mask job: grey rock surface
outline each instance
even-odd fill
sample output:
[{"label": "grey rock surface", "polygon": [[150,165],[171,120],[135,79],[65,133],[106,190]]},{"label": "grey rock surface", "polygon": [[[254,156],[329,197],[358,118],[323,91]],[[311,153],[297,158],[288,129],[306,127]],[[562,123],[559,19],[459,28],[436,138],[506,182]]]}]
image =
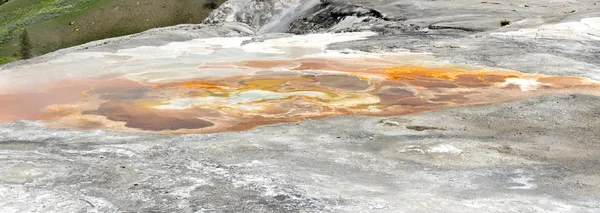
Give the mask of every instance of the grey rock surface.
[{"label": "grey rock surface", "polygon": [[[596,34],[595,39],[575,39],[577,31],[565,30],[566,34],[572,35],[573,39],[551,39],[545,38],[533,39],[518,37],[502,36],[502,32],[515,31],[525,28],[536,28],[549,24],[565,22],[576,22],[587,17],[600,17],[600,2],[590,1],[535,1],[515,0],[498,2],[465,0],[455,1],[404,1],[380,0],[370,1],[350,0],[343,3],[365,8],[373,8],[387,18],[373,21],[359,22],[349,26],[345,31],[351,31],[368,29],[381,32],[380,36],[365,40],[343,44],[336,44],[330,47],[336,49],[352,48],[367,51],[391,51],[404,50],[431,53],[442,61],[511,69],[531,73],[539,73],[553,75],[568,75],[600,79],[600,33]],[[512,24],[502,27],[499,22],[505,19],[510,20]],[[537,35],[541,36],[547,32],[539,31]],[[600,26],[596,25],[594,32],[599,31]]]},{"label": "grey rock surface", "polygon": [[[0,208],[8,212],[71,212],[86,211],[155,212],[159,211],[196,212],[366,212],[411,212],[434,211],[457,212],[471,211],[486,212],[597,212],[600,207],[600,144],[600,122],[596,119],[600,114],[599,97],[558,95],[484,106],[448,109],[401,117],[338,117],[262,127],[252,131],[202,135],[158,135],[100,131],[53,130],[41,128],[34,122],[16,122],[0,126],[0,157],[3,163],[0,171]],[[411,130],[410,126],[428,126],[438,129],[421,131]]]},{"label": "grey rock surface", "polygon": [[[600,97],[577,95],[552,95],[494,104],[445,109],[413,115],[389,117],[336,117],[267,126],[248,131],[198,135],[164,135],[110,131],[46,129],[37,121],[19,121],[0,125],[0,212],[591,212],[600,212]],[[511,69],[531,73],[586,77],[600,80],[600,40],[535,38],[506,36],[502,33],[560,23],[575,22],[588,17],[600,17],[600,1],[552,1],[530,0],[486,1],[460,0],[451,1],[407,0],[349,0],[323,2],[353,9],[338,19],[319,22],[335,9],[320,4],[302,14],[291,24],[293,33],[373,30],[381,34],[366,40],[329,45],[330,49],[353,49],[371,52],[404,51],[432,54],[436,60]],[[186,25],[157,29],[130,36],[94,42],[60,51],[34,59],[5,65],[2,69],[45,61],[73,51],[112,51],[118,48],[152,45],[203,37],[256,35],[273,18],[296,5],[291,1],[254,1],[230,0],[201,25]],[[289,35],[257,35],[256,40]],[[499,23],[504,19],[511,20],[511,25],[502,28]],[[369,15],[360,15],[356,10],[367,10]]]}]

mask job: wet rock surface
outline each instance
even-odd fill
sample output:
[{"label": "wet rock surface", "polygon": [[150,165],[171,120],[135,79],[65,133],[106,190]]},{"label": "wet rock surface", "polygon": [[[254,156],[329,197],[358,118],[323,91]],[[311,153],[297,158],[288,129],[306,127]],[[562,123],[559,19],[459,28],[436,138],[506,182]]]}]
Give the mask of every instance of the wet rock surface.
[{"label": "wet rock surface", "polygon": [[[0,212],[485,212],[600,212],[600,108],[598,96],[563,94],[554,94],[495,104],[459,107],[401,116],[364,117],[348,116],[305,120],[301,122],[270,125],[247,131],[212,134],[167,135],[98,130],[48,129],[37,121],[18,121],[0,124]],[[432,54],[430,60],[511,69],[529,73],[585,77],[600,80],[600,43],[595,38],[593,23],[584,31],[588,36],[567,36],[548,29],[547,24],[579,22],[584,18],[600,17],[597,1],[535,1],[515,0],[496,2],[461,0],[457,1],[349,0],[340,8],[320,4],[290,24],[295,33],[373,30],[380,34],[369,39],[332,44],[327,48],[338,50],[354,49],[369,52],[407,52]],[[216,12],[215,20],[236,17],[225,21],[208,21],[202,25],[185,25],[153,30],[130,36],[100,41],[56,52],[45,56],[0,67],[0,72],[49,60],[71,52],[114,51],[121,47],[155,46],[202,37],[254,36],[253,42],[289,36],[285,34],[258,34],[259,29],[272,18],[293,5],[291,1],[236,1],[242,5],[261,5],[245,15]],[[524,29],[542,29],[540,37],[510,33]],[[345,85],[354,78],[328,86],[362,90],[361,84]],[[511,25],[501,27],[499,22],[504,19],[511,20]],[[335,11],[342,15],[338,18],[327,17]],[[579,35],[567,27],[567,35]],[[397,95],[406,91],[390,91]]]},{"label": "wet rock surface", "polygon": [[287,9],[292,7],[297,2],[286,0],[232,0],[226,2],[220,7],[212,12],[203,22],[205,24],[219,24],[229,22],[237,22],[246,24],[255,29],[257,29],[263,26],[283,12]]}]

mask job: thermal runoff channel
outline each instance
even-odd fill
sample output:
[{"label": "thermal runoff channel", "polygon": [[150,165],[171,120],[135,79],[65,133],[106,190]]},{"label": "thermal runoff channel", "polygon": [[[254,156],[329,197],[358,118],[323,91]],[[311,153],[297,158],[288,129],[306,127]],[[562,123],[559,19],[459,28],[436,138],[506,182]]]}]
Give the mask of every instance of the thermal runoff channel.
[{"label": "thermal runoff channel", "polygon": [[415,113],[447,107],[491,103],[549,94],[600,94],[600,85],[590,79],[527,74],[515,71],[436,62],[432,56],[405,52],[387,53],[371,53],[349,50],[326,50],[327,44],[365,39],[374,33],[356,33],[303,35],[253,42],[247,37],[197,39],[185,42],[176,42],[161,46],[147,46],[108,52],[94,52],[72,53],[41,64],[20,67],[0,73],[0,122],[10,122],[18,120],[39,120],[46,126],[52,128],[97,129],[112,129],[128,131],[148,131],[162,133],[204,133],[247,130],[263,125],[287,122],[296,122],[304,119],[342,115],[386,116]]}]

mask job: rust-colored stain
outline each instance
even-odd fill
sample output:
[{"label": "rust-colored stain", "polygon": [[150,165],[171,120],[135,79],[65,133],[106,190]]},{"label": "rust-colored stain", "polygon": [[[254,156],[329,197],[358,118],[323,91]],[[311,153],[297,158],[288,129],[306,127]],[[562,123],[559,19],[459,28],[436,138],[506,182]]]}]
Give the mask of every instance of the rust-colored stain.
[{"label": "rust-colored stain", "polygon": [[[195,89],[221,89],[225,87],[225,86],[209,83],[197,81],[190,81],[192,82],[188,82],[176,83],[168,86],[173,87],[181,87]],[[163,88],[163,86],[156,86],[157,89]]]},{"label": "rust-colored stain", "polygon": [[[122,77],[113,77],[102,79],[73,79],[49,85],[36,92],[0,94],[0,123],[18,120],[45,120],[49,127],[85,129],[115,129],[133,131],[148,131],[162,133],[206,133],[245,130],[268,124],[299,121],[305,119],[341,115],[365,115],[376,116],[399,115],[437,109],[450,106],[480,104],[511,100],[540,95],[557,93],[600,94],[600,89],[597,83],[587,79],[576,77],[562,77],[526,74],[507,71],[475,70],[462,70],[444,67],[404,66],[393,66],[377,60],[352,62],[348,60],[305,59],[294,60],[255,61],[206,63],[198,67],[203,69],[220,68],[251,69],[266,70],[246,75],[182,80],[158,83],[142,83]],[[266,71],[280,67],[288,67],[286,71]]]}]

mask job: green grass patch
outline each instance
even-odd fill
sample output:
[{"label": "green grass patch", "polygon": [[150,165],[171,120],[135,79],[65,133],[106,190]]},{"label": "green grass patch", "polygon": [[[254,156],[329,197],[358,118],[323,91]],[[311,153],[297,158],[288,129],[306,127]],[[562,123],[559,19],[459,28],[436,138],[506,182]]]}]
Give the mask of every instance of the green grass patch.
[{"label": "green grass patch", "polygon": [[[18,35],[27,28],[33,47],[32,53],[37,56],[60,49],[106,38],[116,37],[141,32],[153,28],[188,23],[200,23],[210,13],[211,9],[205,7],[205,0],[173,0],[167,1],[145,0],[13,0],[0,6],[0,57],[15,58],[19,54]],[[222,4],[226,0],[218,0],[218,5]]]},{"label": "green grass patch", "polygon": [[500,25],[503,27],[509,25],[510,23],[510,21],[506,19],[504,19],[500,21]]},{"label": "green grass patch", "polygon": [[0,64],[4,64],[9,63],[15,61],[16,61],[19,59],[15,57],[10,57],[4,56],[6,57],[0,57]]}]

